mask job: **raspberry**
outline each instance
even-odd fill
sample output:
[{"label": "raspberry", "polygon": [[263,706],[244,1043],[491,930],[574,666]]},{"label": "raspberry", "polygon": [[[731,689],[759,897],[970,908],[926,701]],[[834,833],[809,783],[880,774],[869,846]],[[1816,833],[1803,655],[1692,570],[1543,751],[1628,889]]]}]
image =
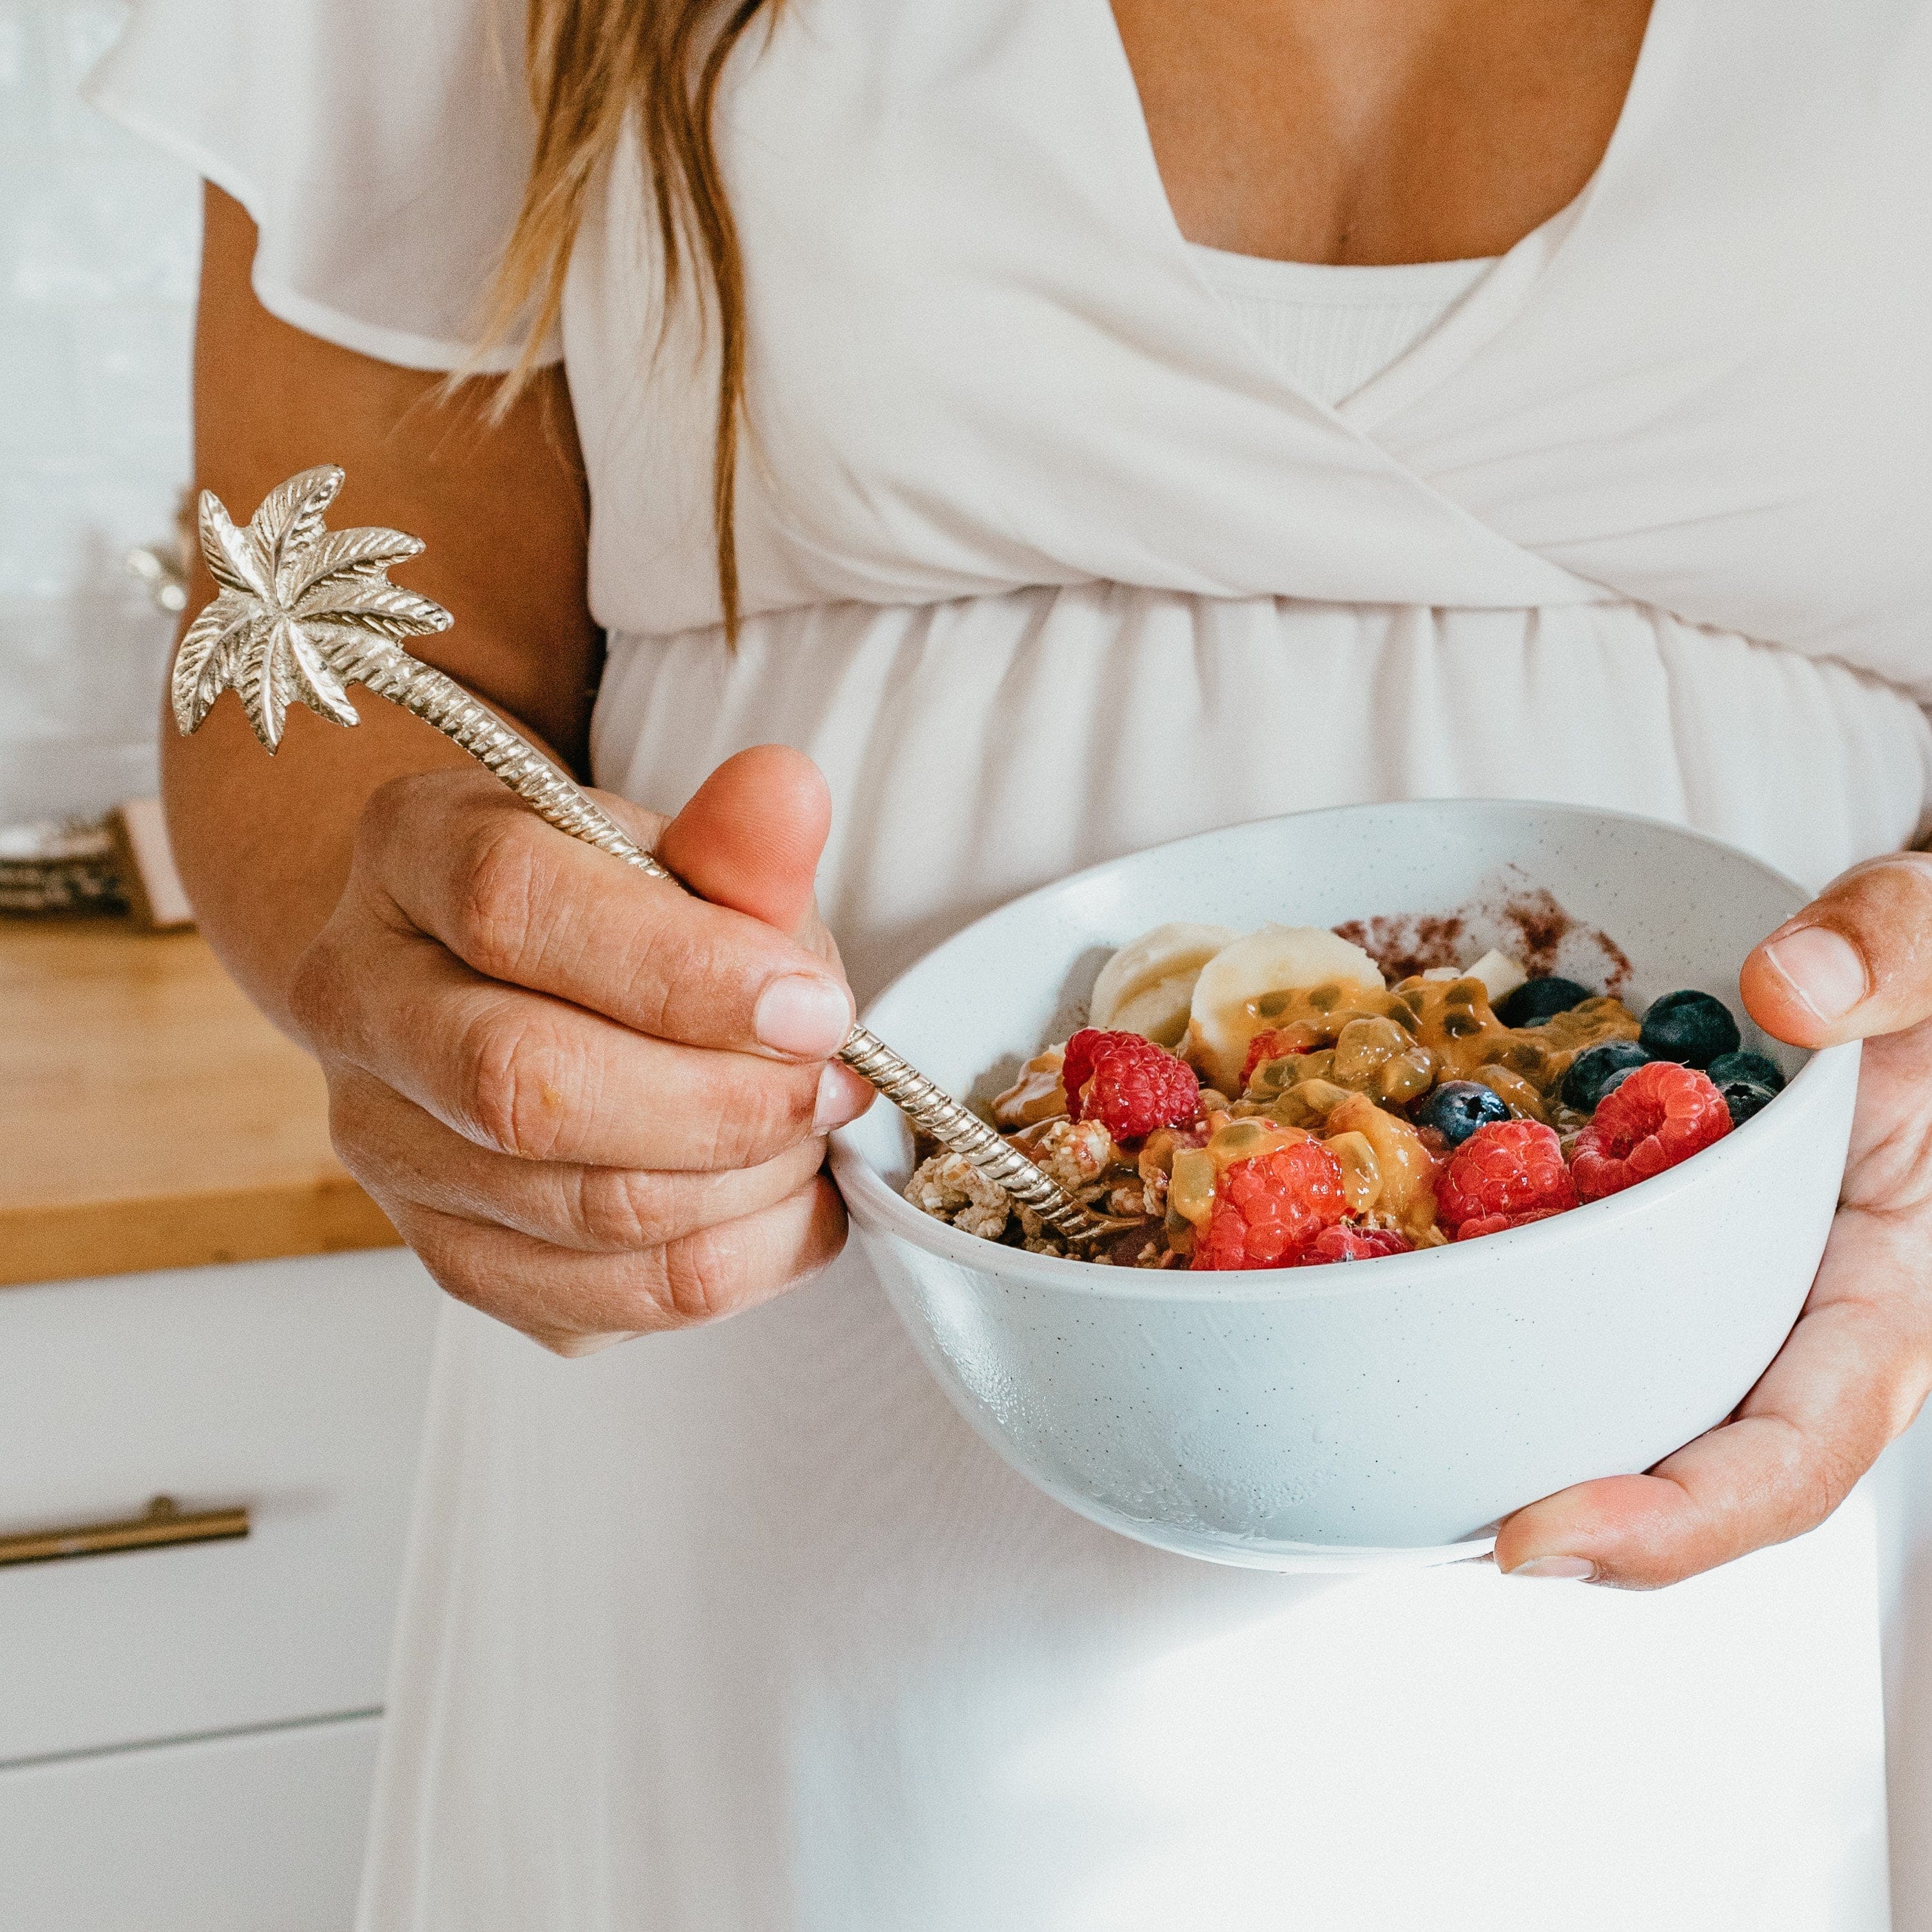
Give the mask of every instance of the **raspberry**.
[{"label": "raspberry", "polygon": [[1266,1060],[1283,1057],[1304,1050],[1286,1042],[1286,1036],[1278,1029],[1264,1028],[1252,1037],[1243,1068],[1240,1084],[1244,1091],[1258,1066]]},{"label": "raspberry", "polygon": [[1344,1223],[1324,1229],[1296,1259],[1298,1266],[1360,1261],[1413,1251],[1414,1243],[1396,1230],[1363,1228]]},{"label": "raspberry", "polygon": [[1563,1211],[1578,1205],[1576,1189],[1563,1162],[1558,1138],[1550,1126],[1529,1119],[1515,1119],[1482,1126],[1462,1144],[1436,1180],[1439,1217],[1459,1234],[1465,1224],[1494,1220],[1514,1226],[1525,1215]]},{"label": "raspberry", "polygon": [[1326,1147],[1311,1139],[1232,1164],[1219,1178],[1209,1225],[1197,1238],[1192,1265],[1195,1269],[1228,1270],[1294,1265],[1314,1239],[1342,1220],[1347,1208],[1341,1166]]},{"label": "raspberry", "polygon": [[1102,1030],[1089,1028],[1078,1030],[1067,1041],[1064,1052],[1062,1075],[1070,1118],[1077,1123],[1082,1117],[1082,1091],[1092,1076],[1097,1054],[1110,1036]]},{"label": "raspberry", "polygon": [[1192,1069],[1174,1055],[1136,1034],[1085,1029],[1078,1031],[1067,1043],[1063,1069],[1070,1117],[1076,1123],[1088,1116],[1101,1121],[1117,1142],[1140,1137],[1159,1127],[1191,1122],[1198,1111],[1199,1082]]},{"label": "raspberry", "polygon": [[1665,1171],[1716,1142],[1732,1130],[1731,1116],[1724,1096],[1705,1072],[1676,1063],[1658,1060],[1638,1066],[1604,1099],[1575,1142],[1573,1169],[1577,1189],[1585,1200],[1598,1200]]},{"label": "raspberry", "polygon": [[1558,1208],[1540,1208],[1514,1215],[1498,1214],[1484,1216],[1462,1223],[1456,1231],[1456,1238],[1460,1240],[1474,1239],[1548,1219],[1564,1210]]}]

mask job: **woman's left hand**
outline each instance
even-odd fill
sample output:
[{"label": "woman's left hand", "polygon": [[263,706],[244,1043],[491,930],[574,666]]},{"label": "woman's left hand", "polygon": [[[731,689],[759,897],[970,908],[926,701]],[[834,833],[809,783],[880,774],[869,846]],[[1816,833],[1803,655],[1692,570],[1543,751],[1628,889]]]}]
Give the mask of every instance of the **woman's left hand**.
[{"label": "woman's left hand", "polygon": [[1516,1514],[1499,1533],[1495,1560],[1509,1574],[1577,1578],[1638,1589],[1671,1583],[1814,1527],[1832,1511],[1887,1444],[1912,1421],[1932,1384],[1932,855],[1904,853],[1868,862],[1846,873],[1750,955],[1740,978],[1746,1008],[1767,1033],[1804,1048],[1866,1040],[1856,1112],[1839,1211],[1803,1316],[1774,1362],[1730,1419],[1644,1474],[1593,1481],[1558,1492]]}]

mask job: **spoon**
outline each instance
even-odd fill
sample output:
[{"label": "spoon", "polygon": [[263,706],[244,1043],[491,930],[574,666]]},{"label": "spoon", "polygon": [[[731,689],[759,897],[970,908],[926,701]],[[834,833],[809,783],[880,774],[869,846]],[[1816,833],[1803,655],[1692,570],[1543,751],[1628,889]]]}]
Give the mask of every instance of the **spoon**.
[{"label": "spoon", "polygon": [[[220,592],[182,634],[170,676],[172,714],[183,736],[194,733],[223,691],[235,690],[257,739],[272,755],[278,747],[291,702],[346,727],[360,722],[345,687],[356,683],[427,722],[478,761],[549,824],[654,878],[682,885],[654,856],[638,846],[562,769],[454,680],[408,653],[400,639],[443,632],[454,620],[440,604],[388,581],[388,566],[422,553],[421,540],[380,527],[328,531],[323,517],[345,480],[340,468],[326,464],[306,470],[272,491],[245,528],[238,527],[213,493],[202,491],[198,505],[200,543]],[[918,1128],[1074,1243],[1088,1243],[1136,1224],[1094,1215],[1041,1168],[866,1029],[855,1024],[836,1056],[900,1108]]]}]

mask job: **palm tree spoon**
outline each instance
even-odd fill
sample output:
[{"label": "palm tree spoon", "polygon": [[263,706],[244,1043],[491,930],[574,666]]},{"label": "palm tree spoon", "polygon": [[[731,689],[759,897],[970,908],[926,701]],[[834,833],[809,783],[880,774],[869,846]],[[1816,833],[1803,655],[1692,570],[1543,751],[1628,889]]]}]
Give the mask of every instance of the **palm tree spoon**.
[{"label": "palm tree spoon", "polygon": [[[327,464],[304,471],[274,490],[242,529],[210,491],[199,496],[200,542],[219,593],[185,630],[175,656],[170,688],[173,716],[182,736],[195,732],[224,691],[235,690],[257,739],[272,755],[280,746],[289,706],[297,702],[345,727],[360,722],[346,688],[355,683],[421,718],[471,755],[551,825],[657,879],[682,884],[658,860],[635,844],[564,771],[454,680],[408,653],[400,640],[445,631],[453,620],[440,604],[388,582],[388,568],[423,550],[420,539],[380,527],[328,531],[323,517],[344,482],[341,469]],[[836,1056],[904,1111],[916,1126],[1073,1242],[1088,1242],[1134,1224],[1094,1215],[1042,1169],[865,1028],[855,1024]]]}]

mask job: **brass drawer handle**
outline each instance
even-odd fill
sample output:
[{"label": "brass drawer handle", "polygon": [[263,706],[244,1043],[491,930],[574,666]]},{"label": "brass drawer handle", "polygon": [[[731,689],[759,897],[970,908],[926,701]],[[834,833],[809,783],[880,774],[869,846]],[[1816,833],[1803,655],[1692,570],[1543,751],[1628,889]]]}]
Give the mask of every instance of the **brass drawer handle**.
[{"label": "brass drawer handle", "polygon": [[143,1516],[134,1519],[0,1537],[0,1566],[53,1561],[146,1548],[243,1538],[250,1533],[250,1516],[247,1508],[184,1514],[171,1497],[160,1496],[153,1498]]}]

